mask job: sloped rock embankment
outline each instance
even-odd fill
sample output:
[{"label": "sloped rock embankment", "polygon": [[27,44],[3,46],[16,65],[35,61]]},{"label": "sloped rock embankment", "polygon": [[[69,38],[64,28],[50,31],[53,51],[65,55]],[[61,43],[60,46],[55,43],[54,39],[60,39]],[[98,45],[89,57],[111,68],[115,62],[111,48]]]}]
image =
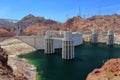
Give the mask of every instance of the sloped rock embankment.
[{"label": "sloped rock embankment", "polygon": [[102,67],[103,68],[97,69],[96,69],[89,74],[86,80],[120,80],[120,58],[116,59],[111,59],[106,62]]},{"label": "sloped rock embankment", "polygon": [[0,80],[27,80],[27,79],[23,74],[22,76],[18,76],[13,73],[13,69],[7,64],[8,60],[8,55],[7,51],[0,47]]}]

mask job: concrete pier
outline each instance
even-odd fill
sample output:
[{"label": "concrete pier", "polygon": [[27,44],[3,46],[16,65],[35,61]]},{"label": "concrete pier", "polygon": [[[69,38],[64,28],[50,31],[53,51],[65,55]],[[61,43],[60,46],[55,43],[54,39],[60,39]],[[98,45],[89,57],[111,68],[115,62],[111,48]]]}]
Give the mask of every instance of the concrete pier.
[{"label": "concrete pier", "polygon": [[114,45],[114,32],[111,28],[109,31],[108,29],[107,39],[107,43],[106,41],[107,45]]},{"label": "concrete pier", "polygon": [[65,32],[64,34],[64,38],[62,40],[62,59],[69,59],[67,60],[72,59],[74,59],[75,55],[74,57],[75,53],[74,55],[74,47],[72,37],[72,33],[70,32]]},{"label": "concrete pier", "polygon": [[46,31],[45,39],[45,43],[44,44],[45,48],[45,52],[46,54],[50,54],[54,53],[54,40],[52,38],[52,33],[48,31],[47,33]]},{"label": "concrete pier", "polygon": [[94,43],[98,43],[98,34],[97,30],[92,30],[92,35],[91,42]]}]

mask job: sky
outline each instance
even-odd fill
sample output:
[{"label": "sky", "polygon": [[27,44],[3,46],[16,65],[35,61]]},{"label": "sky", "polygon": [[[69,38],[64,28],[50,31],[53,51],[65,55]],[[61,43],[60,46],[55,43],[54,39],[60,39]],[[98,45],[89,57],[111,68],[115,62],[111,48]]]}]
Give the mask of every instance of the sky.
[{"label": "sky", "polygon": [[0,0],[0,18],[4,18],[11,19],[19,20],[23,18],[25,16],[29,14],[34,14],[32,15],[44,17],[47,19],[52,19],[57,21],[62,22],[66,21],[68,18],[72,18],[72,17],[80,15],[81,16],[85,18],[92,17],[90,16],[97,15],[110,15],[115,13],[120,14],[120,0]]}]

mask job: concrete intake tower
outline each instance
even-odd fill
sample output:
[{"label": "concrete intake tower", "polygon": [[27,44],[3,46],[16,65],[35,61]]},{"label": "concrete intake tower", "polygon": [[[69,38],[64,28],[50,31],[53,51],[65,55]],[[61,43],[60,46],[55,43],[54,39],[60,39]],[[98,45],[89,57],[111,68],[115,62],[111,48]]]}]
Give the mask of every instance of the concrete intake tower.
[{"label": "concrete intake tower", "polygon": [[[71,59],[74,59],[75,55],[74,50],[74,44],[73,35],[75,35],[71,33],[73,32],[66,31],[62,32],[63,37],[62,35],[62,37],[58,36],[56,36],[58,37],[54,36],[54,34],[55,36],[54,31],[47,31],[45,36],[44,39],[44,50],[45,54],[51,54],[55,53],[55,47],[54,49],[55,41],[55,40],[59,40],[59,43],[61,40],[62,52],[62,59],[69,59],[67,60]],[[75,34],[81,38],[81,35],[80,37],[81,34]]]},{"label": "concrete intake tower", "polygon": [[74,59],[74,47],[72,37],[72,33],[70,32],[64,32],[64,38],[62,40],[62,59]]}]

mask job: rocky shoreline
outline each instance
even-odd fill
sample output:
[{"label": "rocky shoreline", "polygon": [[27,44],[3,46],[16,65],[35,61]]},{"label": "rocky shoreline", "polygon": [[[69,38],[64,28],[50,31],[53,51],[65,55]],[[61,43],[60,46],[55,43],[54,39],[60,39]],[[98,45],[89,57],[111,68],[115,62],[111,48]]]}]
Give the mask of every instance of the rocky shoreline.
[{"label": "rocky shoreline", "polygon": [[25,79],[21,78],[22,79],[9,78],[8,76],[4,79],[4,77],[5,76],[1,75],[2,80],[31,80],[36,80],[36,68],[35,66],[30,64],[26,59],[21,59],[17,57],[17,55],[30,52],[35,50],[35,49],[25,43],[24,43],[21,41],[17,39],[11,38],[12,39],[7,39],[1,42],[0,43],[0,44],[3,50],[3,47],[7,53],[8,57],[7,59],[8,59],[7,65],[8,64],[10,66],[12,70],[12,74],[14,74],[16,76],[24,76]]},{"label": "rocky shoreline", "polygon": [[8,58],[9,55],[8,55],[7,51],[0,47],[0,80],[29,80],[24,76],[26,75],[22,75],[20,72],[19,75],[15,74],[14,71],[13,67],[11,67],[8,63],[9,59]]},{"label": "rocky shoreline", "polygon": [[88,76],[86,80],[120,80],[120,58],[116,58],[118,59],[111,59],[106,62],[102,67],[103,68],[93,70]]},{"label": "rocky shoreline", "polygon": [[36,80],[36,67],[35,66],[30,64],[26,59],[21,59],[19,58],[15,55],[10,55],[9,58],[8,64],[12,66],[13,70],[14,70],[13,73],[17,75],[22,75],[20,76],[24,75],[27,79],[28,80]]}]

